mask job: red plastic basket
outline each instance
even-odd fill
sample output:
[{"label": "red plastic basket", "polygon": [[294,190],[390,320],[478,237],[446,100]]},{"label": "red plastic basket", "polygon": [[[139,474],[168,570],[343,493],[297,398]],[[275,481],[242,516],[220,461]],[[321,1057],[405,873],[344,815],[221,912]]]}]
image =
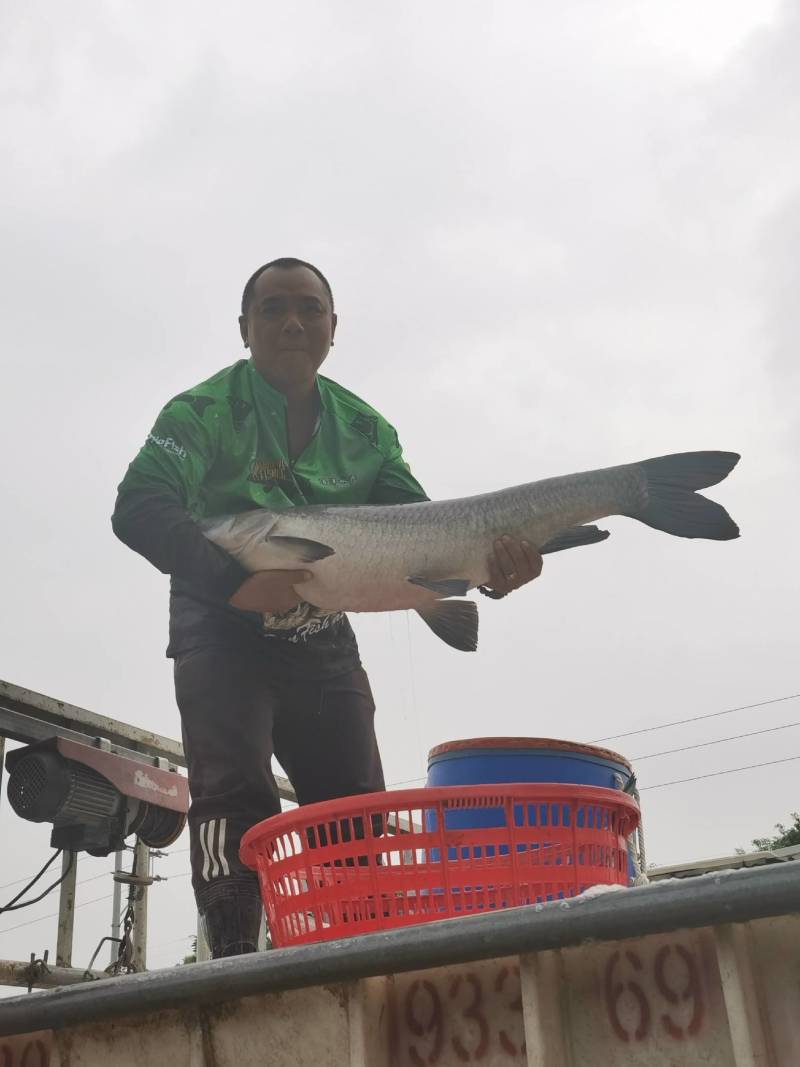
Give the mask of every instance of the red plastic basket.
[{"label": "red plastic basket", "polygon": [[428,788],[367,794],[304,806],[268,819],[251,828],[241,840],[241,861],[257,871],[273,944],[283,946],[327,940],[503,908],[572,897],[597,884],[628,884],[627,836],[638,826],[639,810],[634,799],[618,790],[565,784],[506,784]]}]

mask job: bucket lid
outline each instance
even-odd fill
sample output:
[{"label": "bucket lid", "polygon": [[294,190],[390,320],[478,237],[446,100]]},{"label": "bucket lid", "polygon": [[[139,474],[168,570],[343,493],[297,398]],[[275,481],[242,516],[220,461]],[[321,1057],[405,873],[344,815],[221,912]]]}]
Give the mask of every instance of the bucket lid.
[{"label": "bucket lid", "polygon": [[588,744],[560,739],[536,737],[485,737],[457,740],[441,743],[430,750],[428,756],[428,764],[438,757],[456,752],[474,749],[497,749],[520,750],[545,748],[555,751],[578,753],[616,762],[627,768],[632,773],[633,767],[626,758],[612,750]]}]

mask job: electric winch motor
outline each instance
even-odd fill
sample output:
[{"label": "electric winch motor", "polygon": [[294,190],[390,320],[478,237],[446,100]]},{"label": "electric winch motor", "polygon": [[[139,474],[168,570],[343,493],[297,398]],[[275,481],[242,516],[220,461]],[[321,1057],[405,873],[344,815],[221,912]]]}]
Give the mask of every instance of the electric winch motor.
[{"label": "electric winch motor", "polygon": [[183,830],[189,805],[188,783],[162,759],[139,760],[63,738],[55,737],[11,752],[6,759],[9,776],[7,791],[9,801],[16,814],[29,821],[53,823],[51,846],[71,851],[85,850],[93,855],[103,856],[122,848],[126,837],[134,833],[148,846],[158,848],[172,843]]}]

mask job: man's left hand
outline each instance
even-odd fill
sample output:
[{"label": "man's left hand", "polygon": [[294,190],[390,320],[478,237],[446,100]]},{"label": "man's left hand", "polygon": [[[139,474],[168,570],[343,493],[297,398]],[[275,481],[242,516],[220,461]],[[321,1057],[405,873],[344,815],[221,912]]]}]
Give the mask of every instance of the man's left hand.
[{"label": "man's left hand", "polygon": [[517,589],[538,577],[541,573],[543,566],[543,559],[537,548],[526,541],[520,541],[509,536],[504,536],[494,542],[494,553],[488,558],[489,574],[489,585],[497,594],[504,595]]}]

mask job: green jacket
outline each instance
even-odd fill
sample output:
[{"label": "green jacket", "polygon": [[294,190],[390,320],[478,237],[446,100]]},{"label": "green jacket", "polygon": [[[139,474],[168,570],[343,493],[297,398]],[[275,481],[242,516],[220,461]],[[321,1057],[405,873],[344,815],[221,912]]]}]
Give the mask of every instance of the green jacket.
[{"label": "green jacket", "polygon": [[310,444],[293,463],[289,459],[285,396],[270,386],[248,360],[241,360],[197,386],[173,398],[160,413],[149,436],[120,485],[121,492],[160,485],[177,493],[186,508],[197,518],[240,512],[258,507],[281,509],[308,504],[348,505],[403,503],[427,498],[404,460],[396,431],[377,411],[340,385],[324,377],[317,377],[321,408],[317,430]]},{"label": "green jacket", "polygon": [[235,611],[226,602],[246,576],[240,565],[201,534],[194,520],[264,507],[277,510],[310,504],[349,505],[403,503],[428,499],[403,458],[396,431],[376,410],[332,380],[318,375],[320,415],[315,434],[306,449],[293,462],[289,456],[285,396],[265,382],[250,360],[241,360],[167,402],[121,483],[112,524],[118,536],[172,578],[169,655],[193,646],[199,641],[231,636],[243,624],[261,635],[321,640],[324,628],[307,625],[313,609],[286,618]]}]

